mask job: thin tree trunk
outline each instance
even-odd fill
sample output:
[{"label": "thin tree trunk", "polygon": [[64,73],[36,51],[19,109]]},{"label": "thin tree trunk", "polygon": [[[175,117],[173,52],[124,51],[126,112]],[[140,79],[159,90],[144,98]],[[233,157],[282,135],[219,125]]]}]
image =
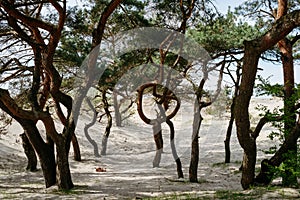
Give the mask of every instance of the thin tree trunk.
[{"label": "thin tree trunk", "polygon": [[109,110],[109,106],[106,95],[106,91],[103,91],[102,94],[102,100],[104,105],[104,109],[107,117],[107,125],[105,131],[104,135],[103,133],[102,144],[101,155],[106,155],[107,147],[108,138],[110,134],[110,132],[112,125],[112,117]]},{"label": "thin tree trunk", "polygon": [[115,119],[116,125],[117,127],[121,127],[122,123],[121,115],[119,107],[119,105],[117,97],[118,96],[116,92],[113,92],[113,97],[114,107]]},{"label": "thin tree trunk", "polygon": [[87,98],[86,100],[90,108],[93,112],[94,113],[92,121],[90,123],[85,125],[84,130],[85,135],[87,139],[92,145],[94,150],[94,154],[96,157],[100,157],[99,151],[98,150],[98,146],[96,142],[91,138],[88,132],[88,129],[94,125],[96,123],[97,119],[97,113],[94,107],[89,99]]},{"label": "thin tree trunk", "polygon": [[74,132],[72,135],[72,140],[71,138],[74,154],[74,160],[77,161],[81,161],[81,156],[79,144],[76,136]]},{"label": "thin tree trunk", "polygon": [[230,143],[230,142],[232,131],[234,121],[234,117],[231,116],[227,130],[226,134],[226,138],[224,142],[225,146],[225,163],[230,163],[231,159]]},{"label": "thin tree trunk", "polygon": [[224,142],[225,146],[225,163],[230,163],[231,158],[230,145],[230,140],[231,138],[234,121],[234,110],[236,103],[236,96],[238,95],[240,79],[241,76],[240,71],[241,67],[242,66],[238,65],[236,71],[236,76],[237,78],[235,82],[235,87],[233,99],[232,98],[232,103],[230,107],[230,118],[226,134],[226,137]]},{"label": "thin tree trunk", "polygon": [[170,141],[172,153],[174,159],[176,163],[177,169],[178,178],[183,178],[184,176],[183,177],[182,165],[179,157],[178,156],[175,145],[175,139],[174,141],[175,133],[174,126],[171,120],[169,119],[167,119],[166,123],[169,125],[170,129]]},{"label": "thin tree trunk", "polygon": [[162,134],[161,123],[159,122],[155,122],[153,125],[153,134],[156,146],[156,154],[153,161],[153,167],[159,167],[159,166],[161,159],[161,155],[163,151],[163,141]]},{"label": "thin tree trunk", "polygon": [[26,170],[30,170],[32,172],[37,171],[37,158],[33,147],[32,146],[25,133],[21,133],[20,136],[22,140],[22,145],[24,149],[25,154],[28,160],[28,164],[27,165]]},{"label": "thin tree trunk", "polygon": [[193,124],[192,143],[191,158],[190,162],[189,173],[189,178],[190,182],[198,182],[197,172],[198,168],[199,156],[199,132],[201,124],[201,123],[203,119],[201,115],[201,110],[199,105],[198,96],[194,104],[194,115]]},{"label": "thin tree trunk", "polygon": [[235,96],[232,101],[230,112],[231,114],[230,118],[229,123],[226,134],[226,138],[224,142],[225,146],[225,163],[230,163],[231,152],[230,151],[230,141],[233,127],[234,121],[234,114],[235,100]]}]

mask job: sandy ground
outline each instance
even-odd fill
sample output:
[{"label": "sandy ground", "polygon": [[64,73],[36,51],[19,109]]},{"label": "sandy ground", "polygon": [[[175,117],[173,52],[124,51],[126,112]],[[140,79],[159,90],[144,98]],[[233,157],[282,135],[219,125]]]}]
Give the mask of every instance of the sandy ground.
[{"label": "sandy ground", "polygon": [[[0,135],[0,199],[136,199],[153,197],[171,199],[175,198],[184,199],[196,198],[211,199],[221,198],[220,194],[236,193],[245,198],[251,196],[260,199],[268,199],[272,198],[279,199],[300,197],[298,190],[289,188],[272,190],[262,190],[255,189],[243,191],[240,184],[241,174],[239,170],[242,158],[242,151],[238,143],[234,129],[231,141],[232,163],[224,164],[224,141],[228,120],[225,113],[221,119],[204,112],[204,118],[200,134],[200,157],[198,173],[199,183],[188,183],[188,171],[190,155],[192,112],[192,107],[184,106],[180,113],[174,120],[176,132],[176,145],[178,153],[183,165],[184,179],[177,179],[176,166],[173,160],[169,143],[169,134],[167,126],[163,125],[164,145],[164,151],[159,169],[152,167],[152,161],[155,154],[155,147],[153,139],[152,128],[146,125],[135,115],[126,121],[123,127],[113,127],[109,138],[107,156],[95,157],[93,153],[93,147],[85,137],[83,129],[90,119],[88,114],[81,116],[76,133],[81,147],[82,161],[76,162],[72,160],[73,151],[70,155],[70,166],[75,187],[72,191],[63,192],[57,190],[57,187],[45,188],[41,170],[33,173],[25,171],[26,159],[23,152],[19,135],[23,130],[15,123],[9,127],[7,135]],[[258,139],[258,162],[267,156],[260,150],[265,150],[275,143],[268,140],[267,135],[272,129],[267,125]],[[280,101],[272,99],[255,99],[251,108],[253,122],[258,118],[258,112],[253,109],[257,104],[263,104],[273,107],[280,106]],[[89,134],[97,143],[100,152],[102,135],[105,127],[105,123],[98,123],[89,130]],[[98,167],[105,168],[107,172],[95,172]],[[275,185],[281,180],[274,180]],[[231,195],[227,198],[235,198]]]}]

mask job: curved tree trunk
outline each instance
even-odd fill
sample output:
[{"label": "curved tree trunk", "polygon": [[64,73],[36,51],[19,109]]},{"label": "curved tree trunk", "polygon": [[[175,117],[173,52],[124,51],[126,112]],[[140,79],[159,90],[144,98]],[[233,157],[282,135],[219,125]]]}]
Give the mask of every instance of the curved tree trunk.
[{"label": "curved tree trunk", "polygon": [[96,157],[100,157],[99,151],[98,150],[98,146],[96,142],[91,138],[88,132],[88,129],[94,125],[96,123],[97,119],[97,113],[94,107],[89,99],[87,98],[86,100],[88,104],[88,105],[93,112],[94,113],[92,121],[88,124],[85,125],[84,130],[85,135],[87,139],[92,145],[94,149],[94,154]]},{"label": "curved tree trunk", "polygon": [[[293,42],[286,38],[282,38],[277,44],[279,49],[281,53],[281,59],[283,68],[284,86],[284,135],[285,139],[284,143],[281,147],[270,160],[264,160],[261,164],[261,170],[259,174],[255,179],[255,183],[265,185],[270,183],[273,177],[274,173],[272,169],[277,166],[279,166],[282,162],[286,162],[287,166],[289,166],[289,169],[285,169],[282,179],[282,184],[285,186],[293,186],[298,184],[296,174],[292,171],[295,171],[297,167],[297,142],[298,136],[296,139],[294,134],[298,135],[292,130],[295,129],[296,118],[295,111],[294,107],[296,102],[293,97],[294,91],[294,75],[293,52]],[[286,15],[288,7],[288,0],[278,0],[278,10],[275,17],[277,20]],[[294,138],[294,141],[290,140],[290,138]],[[284,145],[288,142],[288,146]],[[288,159],[285,158],[287,155]]]},{"label": "curved tree trunk", "polygon": [[244,156],[242,178],[242,185],[244,189],[248,189],[254,182],[254,176],[256,157],[256,145],[255,140],[251,134],[249,129],[250,127],[249,113],[248,109],[253,91],[258,62],[260,56],[263,52],[272,47],[279,41],[285,37],[288,34],[296,27],[300,24],[300,11],[294,11],[284,16],[277,20],[270,30],[260,37],[254,40],[244,42],[245,50],[243,62],[242,73],[242,77],[238,95],[236,101],[236,107],[234,112],[237,129],[237,134],[239,142],[241,146],[244,150]]},{"label": "curved tree trunk", "polygon": [[172,154],[177,166],[177,170],[178,178],[184,178],[182,169],[182,165],[179,157],[178,156],[175,145],[174,136],[175,138],[175,133],[174,126],[171,120],[167,119],[166,123],[169,125],[170,129],[170,142],[171,146]]}]

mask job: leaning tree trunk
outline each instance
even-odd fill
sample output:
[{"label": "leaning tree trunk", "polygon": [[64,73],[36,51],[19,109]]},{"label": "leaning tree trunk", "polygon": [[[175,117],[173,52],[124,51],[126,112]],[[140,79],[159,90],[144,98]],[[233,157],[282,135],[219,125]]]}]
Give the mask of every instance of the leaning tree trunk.
[{"label": "leaning tree trunk", "polygon": [[167,119],[166,122],[169,126],[170,128],[170,139],[172,154],[177,166],[177,170],[178,178],[184,178],[182,169],[182,165],[179,157],[178,156],[175,145],[175,139],[174,141],[175,133],[174,126],[171,120],[169,119]]},{"label": "leaning tree trunk", "polygon": [[112,125],[112,117],[109,110],[109,106],[106,95],[106,91],[103,91],[102,94],[102,100],[104,105],[104,109],[107,117],[107,125],[105,129],[105,133],[103,134],[102,143],[101,155],[106,155],[107,147],[108,138],[110,134],[110,132]]},{"label": "leaning tree trunk", "polygon": [[[72,135],[71,141],[72,143],[74,154],[74,160],[77,161],[81,161],[81,156],[79,144],[77,138],[75,134],[75,128],[73,133],[71,133]],[[60,103],[57,101],[55,101],[56,108],[56,112],[61,121],[64,126],[67,126],[67,119],[63,113],[61,107],[60,108]],[[72,104],[69,102],[68,107],[67,106],[69,114],[70,113],[73,107],[69,106],[70,105]],[[60,95],[56,94],[52,96],[55,98],[59,98],[58,97],[59,95],[61,99],[62,97]],[[66,97],[65,99],[67,99]],[[77,119],[76,120],[77,122]]]},{"label": "leaning tree trunk", "polygon": [[274,173],[274,167],[277,167],[283,162],[287,159],[285,155],[292,147],[293,149],[293,144],[297,141],[300,136],[300,117],[299,117],[296,125],[293,129],[277,152],[275,153],[273,157],[268,160],[266,159],[262,161],[261,166],[261,170],[257,177],[255,179],[255,183],[261,185],[267,185],[271,183]]},{"label": "leaning tree trunk", "polygon": [[235,96],[232,101],[230,112],[231,114],[229,122],[227,129],[226,136],[226,138],[224,142],[225,146],[225,163],[230,163],[231,152],[230,149],[230,141],[233,127],[234,121],[234,112],[235,100]]},{"label": "leaning tree trunk", "polygon": [[30,170],[32,172],[37,171],[37,158],[33,147],[32,146],[25,133],[21,133],[20,136],[22,140],[22,145],[24,149],[25,154],[28,160],[28,164],[27,165],[26,170]]},{"label": "leaning tree trunk", "polygon": [[230,107],[230,118],[229,123],[227,128],[226,137],[224,142],[225,146],[225,163],[230,163],[231,156],[230,147],[230,140],[231,138],[234,121],[234,110],[236,103],[236,96],[238,95],[240,79],[241,75],[240,71],[241,67],[242,66],[238,65],[236,71],[236,75],[237,79],[234,81],[235,85],[234,94],[232,101],[232,103]]},{"label": "leaning tree trunk", "polygon": [[242,73],[242,77],[238,95],[236,101],[236,107],[234,112],[237,129],[237,134],[239,142],[241,146],[244,150],[244,158],[243,165],[242,178],[241,182],[244,189],[248,189],[254,180],[254,175],[256,159],[256,146],[255,139],[251,135],[250,130],[249,110],[248,110],[252,94],[257,70],[258,62],[260,56],[263,52],[272,47],[279,41],[292,31],[295,27],[299,26],[300,22],[300,11],[294,11],[277,20],[270,30],[260,37],[254,40],[244,42],[245,50],[243,62]]},{"label": "leaning tree trunk", "polygon": [[96,142],[91,138],[89,134],[88,129],[94,125],[96,123],[97,119],[97,114],[98,114],[95,109],[90,100],[87,98],[86,100],[88,104],[88,105],[93,112],[94,114],[93,113],[93,118],[91,122],[90,123],[85,125],[84,130],[85,135],[88,141],[90,142],[94,149],[94,154],[96,157],[100,157],[99,151],[98,150],[98,146]]},{"label": "leaning tree trunk", "polygon": [[[45,143],[39,132],[39,131],[36,126],[36,122],[35,120],[23,119],[15,115],[4,103],[5,102],[6,104],[8,92],[0,89],[0,108],[10,115],[12,117],[17,121],[18,121],[23,128],[26,135],[26,136],[35,150],[39,158],[45,181],[46,188],[50,187],[56,184],[56,172],[55,157],[54,152],[53,143]],[[14,106],[15,105],[10,101],[8,102]]]},{"label": "leaning tree trunk", "polygon": [[76,136],[75,133],[72,133],[72,140],[71,138],[74,154],[74,160],[77,161],[81,161],[81,156],[79,144]]}]

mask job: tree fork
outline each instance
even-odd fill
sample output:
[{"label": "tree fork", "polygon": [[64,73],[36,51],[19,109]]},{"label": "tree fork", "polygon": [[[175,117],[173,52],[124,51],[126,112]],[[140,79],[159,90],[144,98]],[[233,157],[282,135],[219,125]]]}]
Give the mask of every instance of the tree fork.
[{"label": "tree fork", "polygon": [[[267,33],[260,37],[254,40],[250,41],[245,41],[244,44],[245,48],[242,77],[240,87],[240,91],[237,97],[236,102],[235,116],[236,122],[238,139],[240,144],[244,150],[244,157],[242,179],[242,185],[244,189],[248,189],[253,183],[254,179],[254,171],[256,159],[256,144],[255,139],[251,138],[250,129],[249,113],[248,109],[253,91],[258,62],[260,56],[263,52],[272,47],[279,41],[292,31],[296,27],[300,25],[300,11],[296,10],[284,16],[277,20],[273,26]],[[244,166],[245,163],[248,166]]]}]

